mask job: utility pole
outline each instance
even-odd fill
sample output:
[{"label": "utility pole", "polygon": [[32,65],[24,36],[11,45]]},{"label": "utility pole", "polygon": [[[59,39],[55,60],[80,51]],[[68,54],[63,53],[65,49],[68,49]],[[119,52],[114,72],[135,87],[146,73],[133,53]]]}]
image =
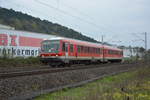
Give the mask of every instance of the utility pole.
[{"label": "utility pole", "polygon": [[101,39],[102,39],[101,41],[103,45],[103,38],[103,36],[104,38],[103,34]]},{"label": "utility pole", "polygon": [[144,39],[141,39],[141,37],[140,37],[135,34],[135,36],[139,38],[139,40],[142,40],[144,43],[145,47],[143,46],[145,49],[143,52],[144,54],[144,59],[147,63],[147,32],[145,32],[141,34],[144,35]]},{"label": "utility pole", "polygon": [[102,54],[103,58],[102,59],[104,63],[104,44],[103,40],[104,36],[102,35],[101,39],[102,45]]},{"label": "utility pole", "polygon": [[145,59],[147,64],[147,33],[146,32],[144,33],[145,37],[145,42],[144,40],[145,44]]},{"label": "utility pole", "polygon": [[145,31],[144,36],[145,34],[145,51],[147,51],[147,33]]}]

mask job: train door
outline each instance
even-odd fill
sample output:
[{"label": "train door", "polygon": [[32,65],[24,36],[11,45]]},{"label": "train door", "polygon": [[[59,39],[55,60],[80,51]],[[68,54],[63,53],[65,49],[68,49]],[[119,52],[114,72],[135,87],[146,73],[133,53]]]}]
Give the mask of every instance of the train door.
[{"label": "train door", "polygon": [[106,48],[105,50],[103,46],[102,51],[102,62],[106,61],[105,60],[105,58],[106,54],[105,56]]},{"label": "train door", "polygon": [[75,56],[77,59],[78,56],[77,45],[74,45],[74,50]]},{"label": "train door", "polygon": [[74,55],[74,46],[75,45],[71,44],[70,45],[69,51],[70,49],[69,54],[69,56],[73,57]]},{"label": "train door", "polygon": [[68,48],[69,44],[67,43],[65,43],[65,57],[67,60],[68,56],[68,51],[69,49]]},{"label": "train door", "polygon": [[103,53],[104,57],[103,55],[103,61],[106,62],[107,62],[108,58],[108,49],[104,49],[104,55]]}]

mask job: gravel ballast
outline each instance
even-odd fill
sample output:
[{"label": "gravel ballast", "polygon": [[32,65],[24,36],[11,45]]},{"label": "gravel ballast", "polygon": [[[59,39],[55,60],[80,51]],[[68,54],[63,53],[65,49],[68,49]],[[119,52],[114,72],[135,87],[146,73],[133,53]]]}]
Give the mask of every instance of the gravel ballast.
[{"label": "gravel ballast", "polygon": [[[0,79],[0,100],[25,100],[25,99],[40,95],[41,94],[53,91],[53,90],[57,90],[59,88],[57,87],[62,88],[61,86],[68,87],[71,85],[75,85],[76,83],[84,83],[84,81],[89,81],[87,80],[95,79],[98,77],[103,76],[109,74],[111,74],[122,71],[126,71],[130,69],[134,68],[133,65],[120,65],[122,66],[117,66],[103,67],[87,69],[77,70],[68,71],[52,73],[44,74],[40,75],[26,76],[16,77],[4,79]],[[78,84],[80,85],[82,84]]]}]

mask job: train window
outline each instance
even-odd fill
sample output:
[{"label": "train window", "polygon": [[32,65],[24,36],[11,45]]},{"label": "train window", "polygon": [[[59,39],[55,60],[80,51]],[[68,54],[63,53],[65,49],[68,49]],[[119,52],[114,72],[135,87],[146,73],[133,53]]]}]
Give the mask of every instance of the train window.
[{"label": "train window", "polygon": [[121,55],[123,55],[123,51],[121,51]]},{"label": "train window", "polygon": [[81,47],[81,51],[83,54],[84,50],[83,52],[84,47],[82,45]]},{"label": "train window", "polygon": [[96,54],[98,54],[98,51],[96,47]]},{"label": "train window", "polygon": [[100,50],[101,49],[97,48],[97,54],[100,54]]},{"label": "train window", "polygon": [[86,54],[87,53],[87,49],[89,48],[85,47],[84,49]]},{"label": "train window", "polygon": [[112,50],[110,50],[110,54],[113,54],[115,52]]},{"label": "train window", "polygon": [[92,49],[93,54],[95,54],[95,48]]},{"label": "train window", "polygon": [[112,54],[110,49],[109,51],[108,49],[108,54]]},{"label": "train window", "polygon": [[96,54],[98,54],[98,48],[96,48]]},{"label": "train window", "polygon": [[91,52],[91,48],[89,46],[89,54]]},{"label": "train window", "polygon": [[96,47],[96,54],[98,54],[98,51]]},{"label": "train window", "polygon": [[122,55],[122,53],[123,52],[119,51],[119,55]]},{"label": "train window", "polygon": [[[103,47],[102,54],[105,53],[106,49],[105,50]],[[107,54],[108,54],[108,53],[107,52]]]},{"label": "train window", "polygon": [[93,50],[91,49],[94,49],[90,47],[90,52],[91,54]]},{"label": "train window", "polygon": [[92,52],[91,50],[91,53],[94,53],[94,48],[91,48]]},{"label": "train window", "polygon": [[117,50],[115,54],[118,55],[118,51]]},{"label": "train window", "polygon": [[86,53],[86,47],[84,47],[84,53]]},{"label": "train window", "polygon": [[102,48],[102,52],[101,50],[102,54],[104,54],[106,49]]},{"label": "train window", "polygon": [[119,55],[121,55],[121,51],[119,51]]},{"label": "train window", "polygon": [[52,40],[51,41],[47,40],[48,41],[43,41],[42,44],[42,48],[43,52],[52,53],[58,53],[59,51],[60,45],[60,41]]},{"label": "train window", "polygon": [[115,54],[115,51],[113,50],[112,49],[111,54]]},{"label": "train window", "polygon": [[93,48],[93,52],[95,55],[96,51],[95,48]]},{"label": "train window", "polygon": [[65,52],[68,52],[68,43],[65,43]]},{"label": "train window", "polygon": [[88,53],[90,53],[90,48],[88,46]]},{"label": "train window", "polygon": [[108,54],[107,49],[103,49],[103,54]]},{"label": "train window", "polygon": [[117,55],[119,55],[119,51],[117,51]]},{"label": "train window", "polygon": [[62,46],[62,51],[65,51],[65,43],[63,41]]},{"label": "train window", "polygon": [[96,51],[96,48],[93,48],[93,52],[95,55]]},{"label": "train window", "polygon": [[86,51],[85,46],[83,46],[83,51],[85,54]]},{"label": "train window", "polygon": [[87,47],[84,47],[84,53],[88,52],[87,51],[87,49],[86,51]]},{"label": "train window", "polygon": [[118,52],[117,51],[113,51],[115,52],[115,54],[116,56]]},{"label": "train window", "polygon": [[102,54],[103,49],[100,49],[99,47],[99,54]]},{"label": "train window", "polygon": [[88,47],[86,47],[86,53],[88,53]]},{"label": "train window", "polygon": [[111,50],[111,54],[114,55],[116,52],[113,50]]},{"label": "train window", "polygon": [[91,53],[94,53],[94,48],[91,48]]},{"label": "train window", "polygon": [[94,54],[96,54],[96,48],[93,48],[94,52],[93,50]]},{"label": "train window", "polygon": [[100,54],[100,48],[98,48],[98,54]]},{"label": "train window", "polygon": [[117,52],[117,51],[114,51],[116,56]]},{"label": "train window", "polygon": [[73,52],[73,44],[70,44],[70,52]]},{"label": "train window", "polygon": [[85,45],[83,48],[83,52],[85,53],[86,52]]},{"label": "train window", "polygon": [[80,46],[77,46],[79,54],[81,51],[81,50]]},{"label": "train window", "polygon": [[103,54],[103,48],[100,49],[100,54]]}]

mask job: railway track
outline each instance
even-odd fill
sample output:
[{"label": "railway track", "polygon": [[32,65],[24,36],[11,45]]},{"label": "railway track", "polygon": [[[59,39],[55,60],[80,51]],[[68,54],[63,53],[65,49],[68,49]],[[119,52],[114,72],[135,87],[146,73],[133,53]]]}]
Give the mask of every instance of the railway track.
[{"label": "railway track", "polygon": [[115,64],[111,65],[113,64],[100,64],[99,66],[99,64],[92,66],[94,65],[85,65],[87,66],[83,65],[75,65],[71,67],[57,68],[44,67],[39,69],[35,69],[23,71],[5,71],[0,73],[0,79],[12,78],[13,77],[27,76],[36,75],[49,73],[53,73],[66,71],[77,70],[83,69],[87,69],[92,68],[90,69],[94,68],[103,67],[115,66],[113,67],[117,66],[132,65],[130,64],[121,64],[117,63]]},{"label": "railway track", "polygon": [[[43,94],[51,92],[65,88],[69,88],[79,86],[93,81],[101,78],[105,76],[112,75],[122,72],[128,71],[133,69],[138,68],[139,65],[140,67],[140,64],[104,64],[100,65],[87,65],[89,66],[81,65],[75,65],[71,67],[59,68],[55,68],[49,69],[51,68],[45,69],[25,71],[12,72],[6,73],[0,73],[0,85],[3,87],[0,87],[0,91],[0,98],[8,98],[11,100],[29,100],[41,94]],[[41,88],[37,91],[32,91],[32,90],[29,92],[32,86],[36,85],[37,83]],[[49,80],[48,85],[47,82],[47,80]],[[72,83],[73,79],[75,81]],[[19,90],[21,89],[26,89],[24,90]],[[47,86],[45,86],[46,84],[47,84]],[[3,94],[1,94],[1,93],[5,93]],[[70,79],[71,77],[71,81]],[[34,82],[35,80],[35,84]]]}]

